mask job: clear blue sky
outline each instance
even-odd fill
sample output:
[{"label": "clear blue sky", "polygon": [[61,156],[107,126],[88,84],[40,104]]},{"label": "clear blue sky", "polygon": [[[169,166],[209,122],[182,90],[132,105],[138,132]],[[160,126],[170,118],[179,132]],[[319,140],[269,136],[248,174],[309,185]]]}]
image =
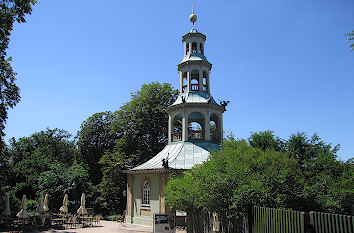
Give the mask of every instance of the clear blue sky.
[{"label": "clear blue sky", "polygon": [[[354,0],[227,0],[223,1],[207,0],[195,0],[195,7],[198,18],[196,28],[207,36],[205,54],[213,66],[211,74],[211,91],[216,100],[231,100],[230,105],[224,115],[224,128],[226,132],[232,132],[239,138],[246,138],[253,132],[264,130],[274,130],[276,135],[287,139],[290,134],[300,131],[311,135],[316,132],[327,142],[341,144],[340,159],[345,160],[354,156],[354,53],[349,50],[349,45],[344,34],[354,30]],[[183,56],[181,37],[192,28],[188,18],[191,12],[191,0],[167,1],[158,0],[152,1],[140,0],[132,1],[110,0],[97,1],[89,0],[42,0],[34,7],[32,15],[27,17],[27,23],[15,25],[8,52],[13,58],[13,66],[18,75],[17,83],[21,89],[22,101],[10,111],[6,130],[7,138],[28,136],[47,127],[64,129],[75,135],[81,123],[94,113],[110,110],[114,111],[130,99],[130,93],[139,89],[141,85],[155,81],[168,82],[178,89],[179,78],[177,67]]]}]

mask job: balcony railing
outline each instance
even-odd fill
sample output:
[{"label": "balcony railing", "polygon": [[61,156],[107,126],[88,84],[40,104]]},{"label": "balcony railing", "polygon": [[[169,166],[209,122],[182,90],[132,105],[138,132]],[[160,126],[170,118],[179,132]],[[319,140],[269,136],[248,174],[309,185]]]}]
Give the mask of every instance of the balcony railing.
[{"label": "balcony railing", "polygon": [[189,139],[192,140],[204,140],[204,131],[202,130],[189,130]]},{"label": "balcony railing", "polygon": [[182,132],[174,132],[172,133],[171,134],[172,138],[172,142],[181,141],[182,141]]},{"label": "balcony railing", "polygon": [[194,91],[199,91],[199,84],[191,84],[191,90]]}]

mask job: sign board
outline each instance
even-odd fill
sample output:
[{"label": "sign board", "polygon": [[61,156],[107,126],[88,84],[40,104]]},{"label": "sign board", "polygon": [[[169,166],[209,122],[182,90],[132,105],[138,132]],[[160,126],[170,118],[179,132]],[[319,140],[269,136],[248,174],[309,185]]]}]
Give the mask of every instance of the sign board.
[{"label": "sign board", "polygon": [[175,233],[176,231],[175,218],[175,214],[171,213],[165,213],[161,214],[159,213],[155,213],[154,216],[154,221],[153,225],[154,229],[153,233]]}]

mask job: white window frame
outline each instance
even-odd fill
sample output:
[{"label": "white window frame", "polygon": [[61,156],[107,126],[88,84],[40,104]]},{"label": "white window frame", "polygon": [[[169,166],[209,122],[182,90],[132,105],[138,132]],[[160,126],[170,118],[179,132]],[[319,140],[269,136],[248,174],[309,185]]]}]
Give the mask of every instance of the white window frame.
[{"label": "white window frame", "polygon": [[142,206],[150,207],[151,193],[151,185],[150,181],[145,181],[143,186],[142,193]]}]

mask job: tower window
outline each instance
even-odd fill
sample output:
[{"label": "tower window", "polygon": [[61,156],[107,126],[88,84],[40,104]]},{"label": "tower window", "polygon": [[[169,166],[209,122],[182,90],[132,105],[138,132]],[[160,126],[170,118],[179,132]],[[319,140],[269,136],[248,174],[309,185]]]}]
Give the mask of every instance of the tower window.
[{"label": "tower window", "polygon": [[186,43],[186,56],[189,52],[189,43]]},{"label": "tower window", "polygon": [[196,71],[192,71],[191,76],[191,90],[194,91],[199,91],[199,72],[195,70]]},{"label": "tower window", "polygon": [[192,43],[192,53],[197,53],[197,43],[193,42],[195,43]]},{"label": "tower window", "polygon": [[204,140],[205,138],[204,129],[205,121],[204,116],[202,113],[198,112],[194,112],[188,115],[188,140]]},{"label": "tower window", "polygon": [[203,56],[204,54],[204,47],[203,43],[200,43],[200,52]]},{"label": "tower window", "polygon": [[148,181],[147,180],[144,184],[143,188],[143,192],[142,205],[145,206],[150,206],[150,202],[151,190],[150,182]]},{"label": "tower window", "polygon": [[182,116],[179,112],[174,118],[172,126],[172,130],[171,135],[172,142],[178,141],[182,141]]}]

